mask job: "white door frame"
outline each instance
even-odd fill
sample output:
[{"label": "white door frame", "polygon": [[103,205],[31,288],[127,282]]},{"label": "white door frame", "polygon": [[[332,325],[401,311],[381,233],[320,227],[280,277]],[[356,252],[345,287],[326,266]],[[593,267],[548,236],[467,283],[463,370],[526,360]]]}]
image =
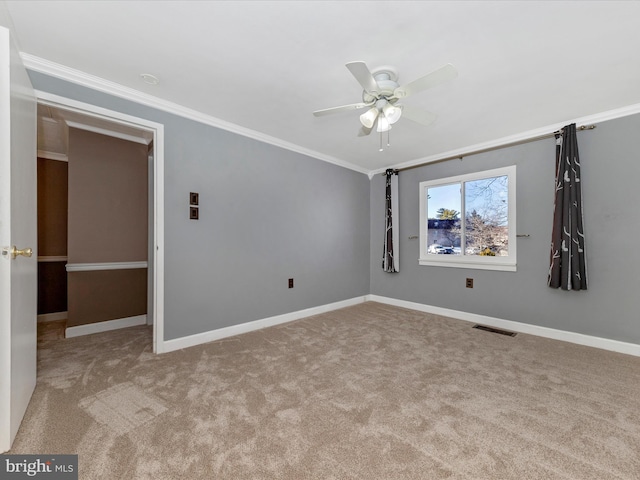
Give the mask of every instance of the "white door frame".
[{"label": "white door frame", "polygon": [[153,269],[153,312],[153,353],[161,353],[165,352],[164,339],[164,125],[141,118],[132,116],[45,92],[36,90],[36,96],[38,103],[99,118],[149,131],[153,134],[153,151],[154,155],[153,176],[153,238],[150,258],[148,260]]}]

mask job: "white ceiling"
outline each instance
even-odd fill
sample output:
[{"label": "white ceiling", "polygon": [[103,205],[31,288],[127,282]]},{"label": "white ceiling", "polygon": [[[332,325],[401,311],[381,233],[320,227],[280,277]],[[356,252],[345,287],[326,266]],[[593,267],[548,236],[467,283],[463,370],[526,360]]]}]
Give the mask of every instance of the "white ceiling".
[{"label": "white ceiling", "polygon": [[[337,159],[365,172],[414,162],[475,145],[640,103],[640,2],[636,1],[496,1],[461,2],[453,1],[128,1],[20,1],[6,1],[16,30],[19,47],[23,53],[93,75],[300,147],[326,159]],[[344,64],[356,60],[365,61],[370,68],[390,64],[399,70],[399,84],[407,83],[449,62],[458,69],[458,78],[403,100],[405,104],[435,112],[439,118],[428,128],[402,118],[390,132],[391,147],[379,153],[379,136],[358,137],[360,110],[316,118],[312,111],[361,101],[362,89]],[[160,85],[146,85],[139,76],[148,72],[160,78]]]}]

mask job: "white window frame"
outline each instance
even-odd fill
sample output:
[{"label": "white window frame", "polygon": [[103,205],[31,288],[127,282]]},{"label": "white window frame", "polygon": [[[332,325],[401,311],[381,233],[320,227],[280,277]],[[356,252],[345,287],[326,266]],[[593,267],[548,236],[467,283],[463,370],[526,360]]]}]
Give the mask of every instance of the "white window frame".
[{"label": "white window frame", "polygon": [[[420,192],[420,254],[419,265],[508,271],[516,271],[517,262],[516,239],[516,165],[451,177],[424,181],[419,184]],[[427,207],[427,189],[435,187],[484,179],[498,176],[508,176],[508,256],[493,256],[464,255],[464,251],[461,255],[436,255],[427,253],[428,216]],[[466,215],[464,201],[464,189],[461,191],[461,222],[462,232],[465,231],[465,219]]]}]

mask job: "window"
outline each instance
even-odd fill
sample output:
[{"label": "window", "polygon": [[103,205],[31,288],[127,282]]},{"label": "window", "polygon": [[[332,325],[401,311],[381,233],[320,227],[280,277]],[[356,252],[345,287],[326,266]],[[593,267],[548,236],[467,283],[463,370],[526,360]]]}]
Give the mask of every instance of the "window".
[{"label": "window", "polygon": [[515,196],[516,166],[503,168],[420,183],[420,256],[419,263],[422,265],[516,271],[516,244],[515,240],[516,214]]}]

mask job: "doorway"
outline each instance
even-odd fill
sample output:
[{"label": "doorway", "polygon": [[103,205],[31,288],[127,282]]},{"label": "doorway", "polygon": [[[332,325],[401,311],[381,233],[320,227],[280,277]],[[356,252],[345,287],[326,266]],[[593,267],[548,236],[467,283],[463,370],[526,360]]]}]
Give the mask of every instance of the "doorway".
[{"label": "doorway", "polygon": [[[68,151],[68,132],[70,128],[90,137],[94,135],[111,137],[115,141],[128,144],[132,142],[144,149],[144,158],[148,179],[143,180],[148,188],[147,202],[148,207],[146,249],[146,261],[121,262],[114,266],[114,262],[95,262],[89,267],[83,264],[67,265],[67,272],[71,266],[80,275],[97,276],[108,270],[107,276],[126,276],[137,280],[132,280],[137,289],[146,288],[146,316],[136,315],[84,325],[80,325],[67,330],[72,336],[109,330],[145,323],[153,326],[153,351],[160,354],[163,350],[163,257],[162,253],[163,199],[163,125],[42,92],[37,92],[39,120],[38,145],[49,145],[38,150],[38,157],[54,159],[54,163],[66,160],[65,155]],[[50,272],[56,261],[67,261],[66,255],[53,255],[52,258],[43,258],[46,267]],[[100,270],[93,274],[88,272],[89,268]],[[144,287],[144,271],[146,267],[146,287]]]}]

